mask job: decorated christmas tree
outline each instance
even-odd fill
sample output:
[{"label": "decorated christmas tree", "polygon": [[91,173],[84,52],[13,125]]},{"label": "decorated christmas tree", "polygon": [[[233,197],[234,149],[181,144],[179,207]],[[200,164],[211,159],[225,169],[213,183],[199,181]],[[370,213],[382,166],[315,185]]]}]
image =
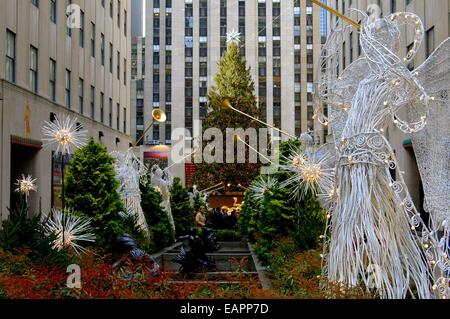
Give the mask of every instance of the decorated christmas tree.
[{"label": "decorated christmas tree", "polygon": [[[221,182],[225,184],[227,191],[242,191],[242,187],[248,186],[250,183],[259,173],[260,164],[254,163],[249,163],[249,154],[247,150],[246,159],[245,163],[237,163],[236,159],[237,147],[237,143],[243,143],[235,138],[235,143],[234,147],[235,159],[233,163],[225,163],[226,155],[226,128],[239,128],[246,130],[249,128],[255,128],[257,133],[261,125],[257,122],[228,108],[223,108],[223,103],[224,99],[228,99],[231,105],[245,113],[258,118],[260,113],[254,93],[255,87],[248,68],[244,59],[241,55],[237,41],[232,42],[231,42],[218,65],[218,72],[215,77],[215,84],[208,93],[208,105],[209,111],[202,123],[203,132],[209,128],[216,128],[220,129],[223,135],[223,163],[219,163],[215,162],[210,164],[202,163],[196,165],[196,171],[193,178],[194,184],[198,185],[201,190]],[[204,141],[203,148],[208,144]]]}]

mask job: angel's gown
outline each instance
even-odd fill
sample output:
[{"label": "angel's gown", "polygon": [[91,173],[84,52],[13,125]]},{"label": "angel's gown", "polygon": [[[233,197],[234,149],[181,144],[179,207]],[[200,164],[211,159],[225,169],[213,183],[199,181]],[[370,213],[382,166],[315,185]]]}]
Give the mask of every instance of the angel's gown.
[{"label": "angel's gown", "polygon": [[152,174],[151,178],[152,186],[158,189],[163,197],[163,201],[161,205],[166,213],[172,228],[175,234],[175,225],[173,216],[171,211],[170,198],[170,190],[171,184],[169,178],[164,178],[164,173],[156,164],[152,169]]},{"label": "angel's gown", "polygon": [[[361,82],[354,97],[338,150],[338,162],[336,171],[338,198],[335,209],[332,211],[330,237],[327,258],[326,272],[329,280],[350,287],[355,287],[362,281],[366,287],[375,288],[385,298],[405,298],[412,281],[415,285],[420,298],[430,298],[430,291],[427,266],[422,257],[422,253],[411,227],[409,212],[413,206],[404,183],[395,181],[391,178],[390,169],[396,165],[395,156],[387,141],[379,132],[387,120],[384,103],[387,97],[390,83],[372,73]],[[399,189],[406,191],[406,199],[400,198]]]},{"label": "angel's gown", "polygon": [[143,231],[148,232],[148,229],[144,213],[141,206],[141,200],[140,181],[141,173],[139,167],[143,167],[143,164],[138,161],[134,156],[131,150],[124,152],[120,152],[114,155],[117,157],[115,167],[117,177],[120,182],[120,187],[119,192],[122,200],[128,212],[134,214],[137,224]]}]

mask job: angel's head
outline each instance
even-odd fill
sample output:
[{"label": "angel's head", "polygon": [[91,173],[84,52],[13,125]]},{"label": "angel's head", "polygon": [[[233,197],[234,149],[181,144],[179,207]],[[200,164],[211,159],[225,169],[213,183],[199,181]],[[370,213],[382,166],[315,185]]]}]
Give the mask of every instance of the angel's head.
[{"label": "angel's head", "polygon": [[[364,52],[370,62],[371,67],[375,66],[382,69],[390,68],[401,63],[406,64],[410,62],[414,57],[418,48],[422,42],[423,34],[423,25],[420,19],[417,15],[410,13],[395,13],[386,17],[378,19],[373,19],[367,18],[363,24],[361,32],[361,45]],[[407,53],[406,57],[401,56],[400,47],[402,40],[402,27],[406,25],[414,27],[415,38],[413,48]]]}]

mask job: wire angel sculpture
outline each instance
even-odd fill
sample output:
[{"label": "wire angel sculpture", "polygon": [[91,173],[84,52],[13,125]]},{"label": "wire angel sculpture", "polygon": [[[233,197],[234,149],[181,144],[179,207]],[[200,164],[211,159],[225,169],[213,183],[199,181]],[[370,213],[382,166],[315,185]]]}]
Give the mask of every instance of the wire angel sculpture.
[{"label": "wire angel sculpture", "polygon": [[[420,70],[423,74],[422,79],[406,67],[414,57],[423,37],[424,31],[422,21],[413,13],[396,13],[384,18],[370,21],[367,16],[360,31],[360,41],[363,57],[353,63],[338,76],[340,41],[348,28],[339,24],[324,46],[317,90],[317,96],[321,102],[327,105],[329,114],[317,114],[318,118],[323,124],[331,126],[335,143],[336,160],[335,187],[333,191],[335,198],[330,210],[323,255],[324,259],[323,276],[329,281],[348,287],[357,287],[362,283],[367,289],[374,288],[382,298],[405,298],[414,284],[419,298],[449,297],[448,276],[450,265],[445,251],[448,239],[438,233],[439,226],[434,217],[428,224],[423,221],[410,196],[401,174],[397,182],[391,177],[391,170],[398,166],[394,151],[382,133],[390,118],[403,132],[416,134],[426,127],[435,98],[421,80],[438,73],[436,68],[428,67],[444,61],[447,68],[450,62],[448,41],[441,45]],[[403,58],[397,53],[400,42],[400,27],[414,25],[415,39],[412,50]],[[407,108],[410,122],[401,118],[401,110]],[[432,176],[422,170],[425,179],[433,183]],[[426,156],[419,157],[419,162],[424,161]],[[419,140],[425,140],[419,132]],[[379,269],[374,274],[371,269]],[[322,109],[320,104],[315,111]],[[426,148],[434,147],[428,144]]]},{"label": "wire angel sculpture", "polygon": [[172,229],[175,234],[175,225],[173,217],[171,210],[170,201],[170,190],[172,183],[172,178],[169,173],[167,169],[163,170],[156,164],[151,167],[151,182],[152,186],[160,192],[163,198],[163,202],[161,204],[169,219]]},{"label": "wire angel sculpture", "polygon": [[114,166],[116,172],[116,176],[120,183],[119,192],[128,214],[135,215],[137,226],[145,232],[148,232],[148,227],[146,222],[144,213],[141,206],[141,198],[140,183],[145,181],[144,177],[146,176],[147,170],[144,165],[134,153],[131,148],[124,152],[115,151],[110,154],[115,159]]}]

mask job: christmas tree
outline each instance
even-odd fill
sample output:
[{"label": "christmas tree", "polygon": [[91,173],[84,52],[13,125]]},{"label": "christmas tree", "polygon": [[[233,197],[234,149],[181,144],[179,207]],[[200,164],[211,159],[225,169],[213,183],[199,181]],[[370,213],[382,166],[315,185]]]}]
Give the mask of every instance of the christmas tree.
[{"label": "christmas tree", "polygon": [[124,207],[118,192],[119,183],[115,175],[113,164],[113,160],[109,155],[105,146],[96,142],[91,138],[87,145],[75,151],[69,167],[65,181],[65,194],[66,204],[79,214],[91,218],[91,223],[95,231],[97,239],[96,242],[101,246],[108,249],[111,248],[115,239],[124,232],[134,232],[126,222],[120,217],[119,212],[123,211]]},{"label": "christmas tree", "polygon": [[[216,128],[220,129],[223,135],[223,163],[213,163],[209,164],[205,163],[196,164],[196,171],[193,178],[194,182],[201,190],[224,181],[227,191],[242,191],[242,186],[248,186],[250,183],[259,173],[260,164],[254,163],[249,163],[249,154],[247,151],[245,163],[236,163],[237,143],[243,143],[235,139],[235,144],[234,149],[235,155],[235,159],[234,163],[225,163],[226,145],[226,128],[241,128],[245,130],[249,128],[255,128],[257,132],[262,125],[255,121],[230,109],[223,107],[223,102],[226,97],[232,106],[254,117],[258,118],[260,113],[254,93],[255,87],[249,69],[240,53],[238,44],[233,42],[229,46],[218,65],[218,72],[215,77],[215,84],[208,93],[208,105],[209,111],[203,122],[203,132],[209,128]],[[203,145],[203,149],[205,149],[206,141]]]}]

